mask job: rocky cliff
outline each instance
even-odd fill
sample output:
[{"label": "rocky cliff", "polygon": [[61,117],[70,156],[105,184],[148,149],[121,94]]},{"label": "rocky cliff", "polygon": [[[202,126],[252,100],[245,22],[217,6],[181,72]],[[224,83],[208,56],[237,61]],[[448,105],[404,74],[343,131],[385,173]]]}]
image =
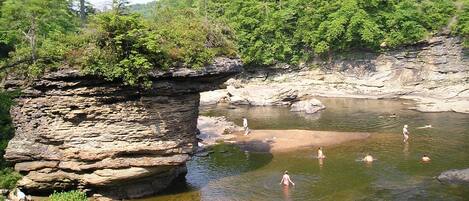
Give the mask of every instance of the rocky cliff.
[{"label": "rocky cliff", "polygon": [[[29,193],[49,193],[55,190],[74,189],[78,188],[116,198],[134,198],[153,194],[166,187],[176,178],[186,172],[185,163],[190,157],[197,145],[196,138],[199,100],[199,92],[215,89],[229,78],[241,71],[241,62],[237,60],[218,58],[215,63],[201,70],[176,69],[165,72],[152,72],[151,77],[153,84],[150,90],[124,86],[117,82],[109,82],[96,77],[81,75],[77,70],[61,70],[51,73],[31,82],[17,101],[17,105],[10,111],[17,131],[14,137],[9,143],[4,157],[9,161],[15,163],[15,169],[24,175],[18,185]],[[12,78],[6,82],[5,87],[10,90],[24,86],[23,81]]]},{"label": "rocky cliff", "polygon": [[415,45],[378,53],[359,51],[334,56],[331,61],[324,61],[318,60],[312,63],[304,64],[297,68],[286,65],[280,65],[270,68],[249,70],[236,78],[227,81],[228,89],[219,91],[203,93],[201,103],[210,104],[226,101],[235,104],[266,105],[288,105],[292,102],[312,96],[361,98],[397,98],[412,99],[418,101],[415,109],[428,112],[451,111],[469,113],[469,51],[463,48],[459,38],[446,36],[438,36]]}]

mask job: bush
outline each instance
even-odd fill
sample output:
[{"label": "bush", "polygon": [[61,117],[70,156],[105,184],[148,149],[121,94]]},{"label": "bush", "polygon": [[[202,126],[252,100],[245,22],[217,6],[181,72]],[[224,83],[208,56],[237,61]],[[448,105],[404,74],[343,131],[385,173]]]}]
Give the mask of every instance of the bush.
[{"label": "bush", "polygon": [[21,179],[21,175],[10,168],[4,168],[6,169],[0,170],[0,188],[7,189],[11,189],[15,187],[18,180]]},{"label": "bush", "polygon": [[74,190],[73,191],[65,192],[55,192],[49,196],[49,200],[52,201],[86,201],[88,200],[85,193],[80,191]]}]

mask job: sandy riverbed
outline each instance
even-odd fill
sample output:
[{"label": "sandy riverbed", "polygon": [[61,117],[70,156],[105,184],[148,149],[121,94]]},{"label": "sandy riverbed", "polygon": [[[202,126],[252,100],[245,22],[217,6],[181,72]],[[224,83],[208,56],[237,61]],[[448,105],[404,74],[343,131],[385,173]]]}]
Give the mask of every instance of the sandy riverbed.
[{"label": "sandy riverbed", "polygon": [[365,139],[371,135],[369,133],[357,132],[346,132],[324,131],[296,130],[252,130],[249,135],[245,136],[241,133],[236,133],[233,143],[238,144],[243,148],[252,151],[257,151],[280,152],[314,146],[327,146],[334,145],[354,140],[358,140]]}]

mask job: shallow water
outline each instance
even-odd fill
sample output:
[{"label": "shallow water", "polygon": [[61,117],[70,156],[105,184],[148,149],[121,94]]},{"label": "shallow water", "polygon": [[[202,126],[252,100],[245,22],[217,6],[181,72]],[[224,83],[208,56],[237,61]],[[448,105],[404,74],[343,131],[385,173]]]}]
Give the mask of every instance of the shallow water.
[{"label": "shallow water", "polygon": [[[215,152],[208,157],[195,157],[188,164],[188,173],[185,181],[177,183],[161,194],[144,201],[175,200],[179,201],[192,200],[341,200],[469,200],[469,187],[442,185],[433,178],[443,171],[450,169],[469,168],[469,115],[453,113],[422,113],[405,109],[413,103],[402,101],[352,99],[321,99],[328,109],[318,114],[310,115],[289,112],[287,108],[279,107],[215,107],[201,108],[201,114],[216,116],[223,115],[241,126],[241,116],[247,116],[251,129],[296,129],[342,131],[359,131],[374,132],[369,139],[345,143],[340,145],[325,147],[324,152],[327,158],[321,162],[314,158],[315,148],[306,149],[273,155],[268,153],[249,153],[228,145],[222,145],[215,148]],[[292,180],[296,183],[295,187],[284,189],[279,184],[283,170],[289,170]],[[404,124],[409,124],[411,134],[410,142],[403,144],[401,132]],[[368,151],[378,160],[369,165],[358,162]],[[428,153],[433,162],[425,164],[418,162],[423,153]],[[415,129],[430,123],[434,128],[426,129]],[[389,118],[392,113],[397,113],[398,118]]]}]

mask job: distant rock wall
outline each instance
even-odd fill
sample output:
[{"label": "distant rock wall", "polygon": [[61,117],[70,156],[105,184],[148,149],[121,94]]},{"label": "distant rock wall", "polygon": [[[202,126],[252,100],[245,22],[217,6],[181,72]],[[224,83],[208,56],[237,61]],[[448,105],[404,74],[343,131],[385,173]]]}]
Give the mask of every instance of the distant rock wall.
[{"label": "distant rock wall", "polygon": [[257,68],[249,69],[235,79],[231,79],[227,82],[228,88],[222,91],[201,93],[204,104],[217,103],[212,99],[216,96],[224,98],[217,102],[228,102],[234,104],[267,105],[287,105],[310,96],[368,98],[397,98],[412,99],[418,101],[415,109],[428,112],[453,111],[469,113],[469,50],[463,48],[459,37],[438,36],[418,44],[390,51],[379,53],[357,51],[337,55],[330,61],[317,60],[311,63],[303,64],[298,67],[285,65],[278,65],[271,68]]},{"label": "distant rock wall", "polygon": [[[18,185],[29,193],[49,193],[55,190],[74,189],[78,188],[115,198],[135,198],[153,194],[166,187],[176,178],[186,172],[185,163],[191,156],[197,145],[196,138],[199,101],[199,92],[215,89],[229,78],[242,70],[240,60],[218,58],[214,64],[200,70],[178,69],[167,72],[152,72],[153,86],[147,90],[124,86],[119,83],[106,81],[97,77],[83,76],[76,70],[62,70],[47,74],[41,78],[32,82],[24,91],[16,106],[12,108],[11,113],[16,130],[15,136],[9,143],[4,157],[9,161],[15,163],[15,169],[24,175]],[[25,84],[19,79],[12,78],[4,85],[9,90],[20,88]]]}]

